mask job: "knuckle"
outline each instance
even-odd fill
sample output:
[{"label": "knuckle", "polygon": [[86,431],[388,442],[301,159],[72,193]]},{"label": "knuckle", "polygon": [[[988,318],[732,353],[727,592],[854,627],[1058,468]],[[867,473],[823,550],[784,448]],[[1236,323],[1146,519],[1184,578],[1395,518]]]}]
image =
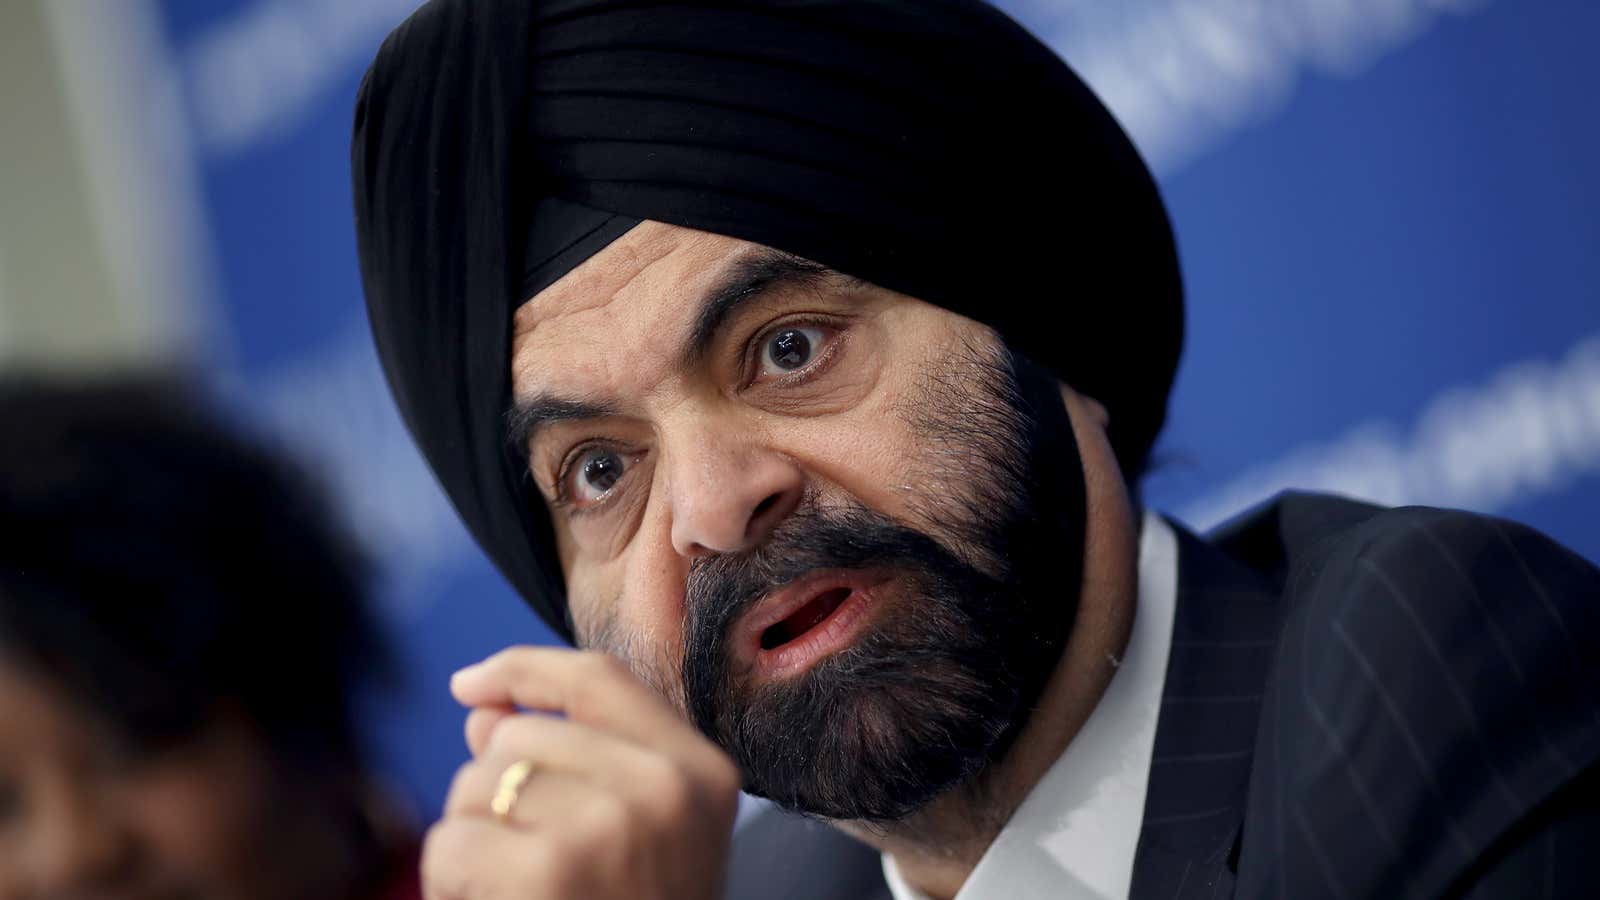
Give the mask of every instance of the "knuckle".
[{"label": "knuckle", "polygon": [[513,716],[499,722],[490,733],[483,755],[488,758],[508,755],[517,747],[526,743],[526,731],[525,716]]},{"label": "knuckle", "polygon": [[655,808],[667,817],[678,818],[692,812],[695,802],[695,793],[694,785],[688,775],[667,761],[662,760],[651,765],[654,770],[647,778]]},{"label": "knuckle", "polygon": [[[558,854],[548,840],[530,840],[519,850],[515,863],[515,882],[527,889],[550,883],[552,874],[559,870],[562,865],[563,854]],[[539,892],[527,891],[524,896],[544,896]]]},{"label": "knuckle", "polygon": [[485,669],[503,673],[520,668],[529,648],[521,645],[516,645],[499,650],[487,657],[482,664]]},{"label": "knuckle", "polygon": [[714,793],[731,797],[736,795],[743,789],[743,775],[733,760],[718,750],[710,754],[706,767],[708,784]]},{"label": "knuckle", "polygon": [[609,843],[624,841],[632,831],[634,818],[627,804],[619,797],[609,794],[600,794],[585,804],[584,817],[587,834],[591,839]]},{"label": "knuckle", "polygon": [[582,661],[585,671],[585,680],[606,683],[613,683],[624,677],[627,671],[620,661],[610,654],[599,651],[583,651]]},{"label": "knuckle", "polygon": [[606,654],[585,650],[578,663],[577,674],[569,688],[568,713],[579,720],[592,718],[604,711],[605,707],[616,702],[616,687],[619,676],[619,664]]},{"label": "knuckle", "polygon": [[471,848],[470,842],[465,841],[463,830],[446,821],[436,824],[428,830],[424,838],[421,855],[420,870],[423,880],[434,888],[454,893],[462,889],[461,874],[464,861],[470,858]]},{"label": "knuckle", "polygon": [[469,803],[470,798],[476,795],[476,790],[479,780],[479,765],[475,762],[468,762],[460,767],[452,778],[445,805],[446,815],[459,811]]},{"label": "knuckle", "polygon": [[579,888],[588,871],[593,868],[603,852],[613,849],[619,843],[613,839],[602,841],[590,837],[583,831],[581,820],[574,822],[572,827],[541,833],[541,839],[534,841],[518,861],[518,881],[525,886],[524,897],[569,897],[587,896]]},{"label": "knuckle", "polygon": [[580,722],[592,722],[603,713],[607,705],[606,693],[590,682],[581,681],[574,684],[569,690],[566,702],[566,713],[570,719]]},{"label": "knuckle", "polygon": [[503,650],[496,654],[500,661],[506,680],[511,681],[522,678],[533,677],[534,673],[543,673],[548,667],[547,657],[552,653],[552,648],[530,645],[514,645]]},{"label": "knuckle", "polygon": [[[562,863],[547,840],[531,837],[520,842],[513,854],[504,854],[495,859],[493,872],[483,876],[482,897],[486,900],[522,900],[522,898],[568,896],[557,888]],[[473,900],[480,896],[474,893]]]},{"label": "knuckle", "polygon": [[585,858],[573,853],[551,854],[545,858],[530,882],[542,889],[536,893],[529,892],[528,896],[580,897],[589,895],[585,888],[586,874],[585,870],[590,864]]},{"label": "knuckle", "polygon": [[666,781],[679,780],[682,775],[682,771],[677,763],[669,757],[653,750],[646,749],[636,754],[634,765],[637,771],[637,777],[649,785],[657,785]]}]

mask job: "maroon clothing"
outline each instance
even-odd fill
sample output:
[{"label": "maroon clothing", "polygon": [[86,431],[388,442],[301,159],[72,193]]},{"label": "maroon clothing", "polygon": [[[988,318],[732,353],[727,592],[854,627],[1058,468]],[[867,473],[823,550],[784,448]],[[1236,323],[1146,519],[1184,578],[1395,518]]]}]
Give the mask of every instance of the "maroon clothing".
[{"label": "maroon clothing", "polygon": [[387,877],[372,895],[370,900],[423,900],[420,875],[420,847],[414,847],[409,850],[396,856],[395,863],[389,870]]}]

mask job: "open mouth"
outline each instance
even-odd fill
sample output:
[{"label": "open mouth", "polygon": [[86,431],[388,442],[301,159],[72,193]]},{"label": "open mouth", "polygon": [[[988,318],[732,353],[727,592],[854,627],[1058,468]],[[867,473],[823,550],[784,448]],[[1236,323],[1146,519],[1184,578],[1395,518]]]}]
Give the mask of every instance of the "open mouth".
[{"label": "open mouth", "polygon": [[809,574],[763,599],[743,624],[742,655],[763,675],[781,675],[804,670],[824,657],[848,646],[868,621],[881,587],[888,579],[887,573],[869,573],[852,570],[832,570]]},{"label": "open mouth", "polygon": [[822,592],[787,617],[765,629],[761,634],[760,643],[761,650],[772,650],[789,643],[804,635],[818,626],[831,616],[855,592],[849,587],[839,587]]}]

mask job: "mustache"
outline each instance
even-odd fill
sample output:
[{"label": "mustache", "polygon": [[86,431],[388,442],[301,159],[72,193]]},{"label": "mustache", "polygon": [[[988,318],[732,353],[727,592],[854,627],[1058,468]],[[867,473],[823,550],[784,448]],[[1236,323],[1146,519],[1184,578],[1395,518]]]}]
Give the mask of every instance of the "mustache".
[{"label": "mustache", "polygon": [[809,502],[774,529],[763,544],[749,551],[701,558],[691,565],[685,589],[685,605],[688,612],[687,634],[720,639],[740,614],[768,595],[806,574],[827,569],[892,568],[921,581],[969,582],[974,574],[934,538],[857,504],[825,509]]},{"label": "mustache", "polygon": [[[821,509],[809,506],[776,529],[761,547],[745,553],[706,558],[691,567],[681,677],[686,707],[696,725],[731,753],[746,771],[746,789],[791,808],[842,819],[895,820],[938,790],[968,777],[984,757],[961,749],[994,746],[1011,718],[1014,672],[984,637],[992,627],[1005,634],[1016,630],[1017,604],[1007,602],[1008,584],[970,566],[934,538],[860,506]],[[884,616],[859,642],[828,657],[793,682],[749,685],[732,651],[733,627],[745,610],[785,584],[816,570],[870,568],[895,571],[913,602],[895,614]],[[849,773],[870,773],[858,781]]]}]

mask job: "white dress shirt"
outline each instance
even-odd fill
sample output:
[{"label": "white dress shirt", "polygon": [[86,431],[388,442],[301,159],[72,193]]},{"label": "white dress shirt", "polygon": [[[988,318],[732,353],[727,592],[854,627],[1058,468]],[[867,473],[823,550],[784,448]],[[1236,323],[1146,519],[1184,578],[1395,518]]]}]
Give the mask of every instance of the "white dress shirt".
[{"label": "white dress shirt", "polygon": [[[1173,530],[1158,514],[1145,512],[1140,542],[1137,604],[1131,636],[1124,655],[1102,699],[1060,757],[1040,779],[982,857],[954,900],[1027,900],[1033,898],[1108,900],[1129,895],[1171,642],[1177,590],[1177,542]],[[883,855],[883,869],[894,900],[929,900],[905,881],[890,855]]]}]

